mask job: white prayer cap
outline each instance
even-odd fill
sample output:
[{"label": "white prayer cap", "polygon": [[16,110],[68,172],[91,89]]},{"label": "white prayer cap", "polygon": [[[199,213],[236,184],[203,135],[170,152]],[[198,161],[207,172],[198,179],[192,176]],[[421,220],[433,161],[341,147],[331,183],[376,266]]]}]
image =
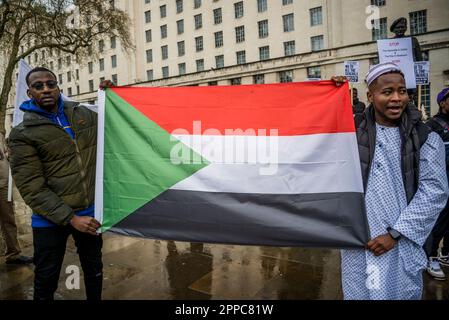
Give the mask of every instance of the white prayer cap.
[{"label": "white prayer cap", "polygon": [[366,80],[368,87],[377,79],[381,76],[388,73],[396,71],[400,72],[403,76],[403,73],[399,66],[393,63],[389,62],[385,63],[383,63],[372,66],[366,76]]}]

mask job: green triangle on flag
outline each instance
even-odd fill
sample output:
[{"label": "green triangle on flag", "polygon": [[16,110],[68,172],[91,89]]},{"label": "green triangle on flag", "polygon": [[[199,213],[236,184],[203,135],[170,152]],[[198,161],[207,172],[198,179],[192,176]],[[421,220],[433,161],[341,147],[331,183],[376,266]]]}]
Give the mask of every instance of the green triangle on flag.
[{"label": "green triangle on flag", "polygon": [[[103,211],[102,232],[106,231],[141,207],[155,198],[176,184],[192,175],[203,168],[209,165],[208,161],[137,110],[111,90],[106,90],[105,115],[103,193]],[[180,164],[176,164],[170,159],[173,148],[178,148],[181,143],[183,152],[191,153],[190,161],[184,161]]]}]

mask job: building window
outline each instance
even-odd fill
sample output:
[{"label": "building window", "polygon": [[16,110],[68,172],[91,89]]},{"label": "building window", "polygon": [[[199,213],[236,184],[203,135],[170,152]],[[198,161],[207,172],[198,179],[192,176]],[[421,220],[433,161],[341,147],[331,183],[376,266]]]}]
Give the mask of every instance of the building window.
[{"label": "building window", "polygon": [[[67,66],[70,66],[71,64],[71,56],[67,56],[66,58],[66,62]],[[104,42],[102,39],[103,43],[104,43]],[[43,54],[45,53],[43,52],[42,52]]]},{"label": "building window", "polygon": [[218,8],[213,10],[214,20],[214,24],[218,24],[222,23],[222,9],[220,8]]},{"label": "building window", "polygon": [[76,69],[75,74],[76,80],[79,80],[79,69]]},{"label": "building window", "polygon": [[411,35],[421,34],[427,32],[427,14],[425,9],[421,11],[412,12],[409,14],[410,18],[410,29]]},{"label": "building window", "polygon": [[230,84],[233,85],[241,85],[241,78],[232,78],[234,79],[230,79]]},{"label": "building window", "polygon": [[145,35],[147,44],[148,43],[152,41],[152,30],[146,30]]},{"label": "building window", "polygon": [[386,2],[385,0],[371,0],[371,5],[376,6],[385,6]]},{"label": "building window", "polygon": [[243,1],[239,1],[241,2],[234,3],[235,18],[238,19],[238,18],[242,18],[244,15],[244,8]]},{"label": "building window", "polygon": [[115,55],[111,56],[111,62],[112,68],[116,68],[117,66],[117,57],[118,56]]},{"label": "building window", "polygon": [[167,25],[162,25],[161,27],[160,25],[161,35],[161,39],[163,39],[167,37]]},{"label": "building window", "polygon": [[179,13],[183,12],[183,0],[176,0],[176,12]]},{"label": "building window", "polygon": [[89,92],[93,92],[94,90],[94,81],[93,80],[89,80]]},{"label": "building window", "polygon": [[382,18],[378,20],[371,20],[372,26],[373,26],[372,31],[372,40],[375,41],[382,39],[386,39],[387,37],[387,18]]},{"label": "building window", "polygon": [[284,32],[287,32],[294,31],[294,17],[293,12],[292,14],[288,14],[283,16],[283,26]]},{"label": "building window", "polygon": [[295,41],[287,41],[289,42],[284,42],[284,55],[286,56],[295,55],[296,53],[295,45]]},{"label": "building window", "polygon": [[197,72],[200,72],[204,70],[204,59],[199,59],[197,60],[196,61],[196,66]]},{"label": "building window", "polygon": [[71,71],[67,72],[67,82],[71,82],[72,81],[71,72],[69,72]]},{"label": "building window", "polygon": [[147,70],[147,79],[148,81],[152,81],[154,78],[154,71],[152,70]]},{"label": "building window", "polygon": [[104,44],[104,40],[100,40],[99,43],[99,52],[103,52],[104,50],[105,45]]},{"label": "building window", "polygon": [[208,81],[208,86],[217,86],[218,84],[218,82],[216,81],[210,81],[209,83]]},{"label": "building window", "polygon": [[201,36],[195,38],[196,51],[199,52],[203,50],[203,37]]},{"label": "building window", "polygon": [[285,5],[292,4],[293,2],[293,0],[282,0],[282,4]]},{"label": "building window", "polygon": [[161,47],[161,51],[162,57],[163,60],[168,59],[168,47],[169,46],[165,45]]},{"label": "building window", "polygon": [[259,12],[263,12],[267,10],[267,0],[257,0],[258,13]]},{"label": "building window", "polygon": [[90,62],[88,64],[88,70],[89,74],[92,74],[93,72],[93,64],[94,63]]},{"label": "building window", "polygon": [[270,58],[269,46],[264,46],[259,48],[259,54],[260,60],[266,60]]},{"label": "building window", "polygon": [[[59,58],[58,61],[58,70],[61,69],[62,69],[62,58]],[[30,57],[28,57],[29,59],[30,62]]]},{"label": "building window", "polygon": [[244,26],[240,26],[235,28],[236,40],[237,44],[238,43],[245,41],[245,31]]},{"label": "building window", "polygon": [[194,16],[195,25],[195,29],[199,29],[202,28],[202,14],[199,14]]},{"label": "building window", "polygon": [[80,87],[78,84],[76,87],[77,95],[81,94],[80,93]]},{"label": "building window", "polygon": [[186,72],[186,65],[185,63],[181,63],[179,64],[178,65],[179,75],[184,75]]},{"label": "building window", "polygon": [[268,28],[268,20],[263,20],[258,22],[258,26],[259,38],[264,38],[268,37],[269,33]]},{"label": "building window", "polygon": [[215,47],[218,48],[223,46],[223,32],[221,31],[214,33],[215,37]]},{"label": "building window", "polygon": [[111,49],[115,49],[116,47],[116,36],[114,36],[110,38],[111,45]]},{"label": "building window", "polygon": [[178,20],[177,23],[177,33],[180,34],[184,33],[184,20]]},{"label": "building window", "polygon": [[321,25],[323,23],[322,16],[322,7],[318,7],[310,9],[310,12],[311,26]]},{"label": "building window", "polygon": [[317,66],[313,66],[315,67],[311,67],[307,68],[307,75],[308,79],[321,79],[321,67]]},{"label": "building window", "polygon": [[319,35],[321,36],[317,36],[311,37],[311,41],[312,51],[318,51],[324,49],[324,39],[323,35]]},{"label": "building window", "polygon": [[281,83],[285,83],[292,82],[293,80],[293,71],[291,70],[287,70],[289,71],[283,71],[279,72],[279,80]]},{"label": "building window", "polygon": [[238,51],[237,53],[236,51],[236,56],[237,64],[245,64],[246,62],[246,52],[244,51]]},{"label": "building window", "polygon": [[215,57],[216,64],[216,68],[223,68],[224,66],[224,55],[220,55]]},{"label": "building window", "polygon": [[258,74],[253,77],[253,80],[254,84],[264,84],[265,82],[265,75],[263,74]]},{"label": "building window", "polygon": [[147,51],[146,49],[146,57],[147,63],[149,63],[153,62],[153,56],[152,49],[148,49]]},{"label": "building window", "polygon": [[145,12],[145,22],[147,23],[151,23],[151,10],[149,10]]},{"label": "building window", "polygon": [[104,60],[103,58],[99,60],[99,65],[100,71],[104,71],[105,65]]},{"label": "building window", "polygon": [[164,78],[168,78],[169,76],[169,67],[167,66],[163,67],[162,68],[162,77]]},{"label": "building window", "polygon": [[165,18],[167,14],[166,7],[166,5],[162,5],[161,7],[160,5],[160,16],[161,18]]},{"label": "building window", "polygon": [[181,41],[177,43],[178,47],[178,56],[184,56],[185,54],[185,42],[183,41]]},{"label": "building window", "polygon": [[201,6],[201,0],[194,0],[194,9],[200,8]]}]

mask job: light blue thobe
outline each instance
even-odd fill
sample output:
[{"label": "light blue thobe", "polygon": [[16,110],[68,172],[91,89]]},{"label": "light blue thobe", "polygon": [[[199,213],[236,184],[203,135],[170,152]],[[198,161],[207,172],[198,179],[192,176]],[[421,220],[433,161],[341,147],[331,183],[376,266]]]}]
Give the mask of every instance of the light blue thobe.
[{"label": "light blue thobe", "polygon": [[392,250],[378,257],[366,250],[342,250],[342,279],[344,298],[362,300],[392,300],[421,299],[423,286],[422,273],[427,264],[427,259],[422,246],[430,233],[439,214],[446,204],[448,193],[448,185],[446,172],[444,144],[439,136],[432,132],[421,149],[420,160],[420,170],[418,191],[408,206],[402,177],[401,162],[401,141],[399,128],[385,127],[376,124],[376,145],[374,158],[371,166],[365,199],[368,221],[372,239],[387,233],[387,227],[391,227],[400,232],[403,236]]}]

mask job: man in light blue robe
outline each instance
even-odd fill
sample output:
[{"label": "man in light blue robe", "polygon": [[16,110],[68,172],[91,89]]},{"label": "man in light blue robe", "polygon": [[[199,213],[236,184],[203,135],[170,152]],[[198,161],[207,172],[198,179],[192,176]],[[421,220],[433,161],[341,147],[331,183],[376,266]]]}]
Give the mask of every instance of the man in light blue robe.
[{"label": "man in light blue robe", "polygon": [[403,73],[396,65],[389,63],[373,66],[367,76],[369,106],[357,124],[357,133],[365,190],[366,211],[372,240],[366,246],[366,250],[342,250],[342,279],[344,298],[348,300],[416,300],[422,297],[423,281],[422,274],[427,265],[427,261],[423,246],[440,212],[445,206],[448,196],[448,184],[446,174],[444,144],[438,135],[427,130],[425,126],[420,120],[420,113],[409,102]]}]

